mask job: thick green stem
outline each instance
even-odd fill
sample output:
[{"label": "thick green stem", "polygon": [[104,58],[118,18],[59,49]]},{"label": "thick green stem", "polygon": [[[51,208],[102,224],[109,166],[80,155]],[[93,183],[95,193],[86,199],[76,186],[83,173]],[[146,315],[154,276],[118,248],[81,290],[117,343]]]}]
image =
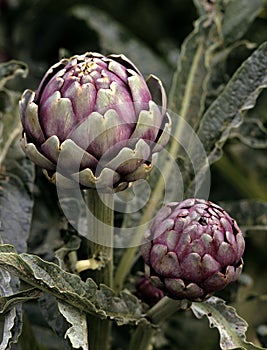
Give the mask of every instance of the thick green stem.
[{"label": "thick green stem", "polygon": [[[138,225],[133,242],[140,242],[144,231],[142,226],[152,218],[158,206],[161,202],[163,197],[165,186],[165,181],[168,181],[173,170],[173,166],[172,162],[166,162],[161,174],[151,196],[151,198]],[[195,77],[197,74],[197,69],[199,61],[201,58],[202,43],[196,53],[196,54],[185,89],[183,103],[177,112],[185,121],[190,109],[190,103],[194,86]],[[140,247],[138,246],[131,247],[127,249],[118,266],[115,277],[115,288],[119,291],[122,287],[125,279],[135,261],[135,256]],[[171,158],[177,159],[180,147],[181,136],[183,135],[186,125],[181,119],[177,118],[177,120],[173,120],[174,128],[171,139],[169,143],[169,148],[168,152]],[[174,80],[170,95],[170,106],[175,107],[175,93],[177,82]]]},{"label": "thick green stem", "polygon": [[175,300],[165,296],[147,312],[146,317],[151,320],[152,323],[158,325],[170,317],[179,310],[184,310],[188,308],[190,304],[190,303],[187,299],[181,300]]},{"label": "thick green stem", "polygon": [[148,350],[151,344],[154,333],[157,327],[163,322],[170,317],[180,309],[184,309],[188,307],[189,302],[185,300],[175,300],[165,297],[154,306],[147,312],[146,317],[151,323],[140,323],[133,334],[131,339],[130,346],[129,350]]},{"label": "thick green stem", "polygon": [[[173,171],[173,166],[172,162],[167,162],[165,166],[162,170],[161,176],[159,177],[148,204],[145,209],[140,221],[137,226],[137,229],[134,235],[133,240],[134,244],[133,244],[126,250],[121,259],[117,268],[114,280],[114,286],[117,291],[121,290],[125,279],[132,267],[135,261],[135,257],[137,253],[140,249],[140,245],[142,242],[142,238],[144,234],[144,228],[149,222],[152,218],[155,213],[156,209],[161,205],[165,187],[166,186],[165,181],[169,179],[172,171]],[[171,139],[169,153],[172,158],[176,160],[179,149],[179,144],[180,136],[183,132],[184,124],[182,123],[177,123],[175,132],[175,136]]]},{"label": "thick green stem", "polygon": [[[135,257],[137,252],[141,247],[137,245],[127,248],[121,259],[117,268],[114,280],[114,286],[115,290],[120,291],[124,283],[125,277],[126,277],[135,261]],[[141,219],[138,225],[133,238],[133,242],[138,242],[141,244],[146,225],[151,218],[158,204],[161,203],[162,196],[162,192],[160,189],[154,191],[144,213],[143,214]],[[163,179],[160,178],[158,183],[160,188],[164,187]]]},{"label": "thick green stem", "polygon": [[132,336],[130,344],[129,350],[148,350],[155,331],[152,327],[145,324],[140,324],[136,329]]},{"label": "thick green stem", "polygon": [[[87,195],[87,200],[89,212],[88,215],[88,251],[88,257],[103,260],[104,267],[98,270],[91,272],[90,277],[92,277],[97,284],[103,283],[112,288],[113,286],[113,251],[114,211],[113,194],[107,194],[99,193],[95,190],[88,190]],[[89,339],[89,343],[90,349],[97,350],[108,350],[110,347],[111,322],[107,320],[102,320],[96,317],[90,316],[88,317]]]}]

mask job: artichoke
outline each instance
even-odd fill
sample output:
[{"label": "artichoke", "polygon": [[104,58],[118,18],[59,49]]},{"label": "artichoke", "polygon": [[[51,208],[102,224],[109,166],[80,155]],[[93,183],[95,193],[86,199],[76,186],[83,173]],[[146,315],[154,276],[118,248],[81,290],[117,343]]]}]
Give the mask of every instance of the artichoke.
[{"label": "artichoke", "polygon": [[77,187],[77,182],[84,188],[95,188],[107,192],[119,191],[125,189],[131,182],[145,177],[151,170],[156,159],[156,155],[168,142],[171,124],[169,116],[166,112],[166,95],[161,81],[152,74],[146,82],[142,75],[132,62],[123,55],[114,55],[104,56],[98,53],[88,52],[82,55],[77,55],[67,59],[63,59],[49,69],[43,78],[36,92],[27,89],[23,94],[20,103],[20,112],[23,128],[22,147],[29,158],[43,169],[47,177],[53,182],[67,188]]},{"label": "artichoke", "polygon": [[137,280],[135,285],[136,289],[136,296],[144,302],[151,306],[155,304],[165,296],[164,292],[160,289],[153,285],[152,281],[145,275],[141,275]]},{"label": "artichoke", "polygon": [[242,233],[235,220],[230,217],[225,210],[213,203],[202,199],[187,199],[180,202],[172,202],[163,207],[156,215],[149,230],[145,234],[145,242],[142,247],[142,254],[149,274],[156,287],[160,288],[169,296],[176,299],[187,299],[193,301],[201,301],[211,296],[214,292],[222,289],[231,282],[236,281],[242,271],[243,263],[242,256],[244,252],[245,242]]}]

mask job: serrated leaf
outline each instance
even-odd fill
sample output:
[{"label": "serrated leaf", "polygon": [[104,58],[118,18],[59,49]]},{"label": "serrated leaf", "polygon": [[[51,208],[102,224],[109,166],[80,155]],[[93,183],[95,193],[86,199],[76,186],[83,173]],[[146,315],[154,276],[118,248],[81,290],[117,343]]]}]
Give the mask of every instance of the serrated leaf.
[{"label": "serrated leaf", "polygon": [[64,348],[72,350],[72,347],[69,340],[65,338],[64,337],[69,327],[69,324],[64,317],[60,312],[58,306],[58,301],[53,295],[45,293],[44,292],[38,302],[42,315],[46,321],[49,326],[58,337],[60,341],[64,344]]},{"label": "serrated leaf", "polygon": [[264,0],[231,0],[228,2],[226,2],[226,6],[224,8],[224,15],[222,23],[222,34],[226,45],[234,42],[238,40],[245,34],[248,29],[249,25],[251,24],[262,9],[264,4]]},{"label": "serrated leaf", "polygon": [[71,343],[73,348],[78,349],[88,350],[89,349],[88,345],[87,326],[86,314],[74,307],[68,304],[63,302],[58,303],[59,310],[61,313],[72,326],[66,331],[65,337],[68,337]]},{"label": "serrated leaf", "polygon": [[245,34],[249,27],[249,26],[263,8],[264,4],[264,0],[257,0],[253,1],[247,0],[238,0],[222,1],[222,0],[214,2],[215,3],[205,0],[194,0],[195,5],[197,8],[200,15],[210,14],[212,16],[222,17],[221,30],[221,34],[226,45],[230,44],[238,40]]},{"label": "serrated leaf", "polygon": [[47,262],[36,256],[24,253],[20,254],[16,254],[13,247],[9,245],[0,245],[0,266],[17,276],[22,280],[40,290],[50,293],[60,300],[65,302],[73,306],[86,313],[103,318],[109,318],[114,320],[120,324],[124,324],[131,323],[136,324],[142,317],[142,308],[138,299],[130,293],[122,292],[118,295],[105,285],[100,285],[99,289],[93,280],[89,279],[84,283],[79,276],[69,273],[63,270],[57,265],[53,263]]},{"label": "serrated leaf", "polygon": [[[0,345],[0,350],[7,350],[11,348],[12,343],[16,343],[22,328],[22,315],[20,306],[16,307],[15,308],[13,304],[11,308],[10,306],[2,318],[2,324],[3,326],[1,330],[2,336],[3,334]],[[8,298],[8,296],[12,295],[13,291],[11,284],[11,277],[8,271],[4,270],[0,268],[0,299],[2,302],[2,298]]]},{"label": "serrated leaf", "polygon": [[30,288],[14,294],[5,295],[0,297],[0,314],[4,314],[8,311],[9,311],[15,306],[31,300],[36,299],[40,297],[42,292],[39,290],[35,288]]},{"label": "serrated leaf", "polygon": [[260,149],[265,148],[267,148],[267,130],[264,126],[261,120],[252,118],[250,119],[246,118],[242,124],[236,129],[234,129],[231,133],[230,137],[238,138],[242,143],[252,148]]},{"label": "serrated leaf", "polygon": [[34,164],[23,156],[21,159],[8,161],[6,172],[1,174],[0,181],[0,233],[4,243],[9,243],[14,245],[18,252],[25,252],[27,247],[27,239],[29,235],[31,224],[33,201],[32,195],[33,191],[34,171]]},{"label": "serrated leaf", "polygon": [[227,56],[236,46],[240,45],[238,40],[243,36],[248,29],[250,24],[255,18],[261,9],[264,1],[260,0],[253,2],[248,0],[218,1],[213,3],[203,0],[194,0],[201,16],[196,22],[194,30],[185,40],[182,46],[175,75],[173,80],[169,98],[169,105],[171,110],[186,119],[193,128],[196,129],[206,107],[210,101],[206,97],[217,95],[220,91],[221,85],[225,83],[225,64]]},{"label": "serrated leaf", "polygon": [[9,105],[7,109],[6,113],[1,115],[0,124],[0,131],[1,129],[0,138],[0,166],[3,163],[10,147],[15,139],[18,138],[22,128],[19,116],[18,108],[19,94],[15,92],[9,91],[6,93],[9,100],[8,103]]},{"label": "serrated leaf", "polygon": [[5,114],[1,120],[3,135],[0,145],[1,149],[0,156],[0,233],[4,243],[10,243],[14,245],[18,252],[25,252],[27,246],[26,242],[29,235],[31,225],[33,202],[32,193],[33,195],[33,186],[35,175],[34,166],[32,162],[25,158],[18,141],[21,130],[21,124],[19,119],[18,106],[19,94],[9,91],[9,95],[12,102],[12,106],[11,111]]},{"label": "serrated leaf", "polygon": [[0,344],[0,350],[7,350],[11,349],[12,344],[17,342],[22,328],[22,316],[21,309],[19,308],[14,308],[10,310],[4,315],[4,321],[3,319],[4,324],[3,328],[1,331],[3,335],[4,335]]},{"label": "serrated leaf", "polygon": [[11,60],[11,61],[0,63],[0,88],[1,90],[8,80],[12,79],[17,76],[20,75],[24,77],[28,74],[28,69],[27,65],[23,62],[15,60]]},{"label": "serrated leaf", "polygon": [[206,92],[204,87],[207,77],[209,68],[206,61],[206,54],[210,46],[214,45],[214,40],[216,40],[216,35],[211,41],[209,37],[216,29],[214,24],[206,25],[207,17],[202,17],[196,22],[194,31],[187,37],[182,46],[178,62],[177,69],[174,76],[169,97],[169,108],[183,118],[194,128],[195,128],[203,111]]},{"label": "serrated leaf", "polygon": [[125,28],[113,18],[95,7],[86,5],[80,5],[72,8],[71,13],[76,17],[86,22],[89,27],[93,29],[98,33],[101,47],[103,52],[107,54],[116,53],[120,54],[123,53],[139,67],[141,68],[143,74],[148,76],[151,73],[157,75],[163,82],[165,86],[170,87],[171,71],[161,58],[154,54],[149,47],[148,47],[136,38]]},{"label": "serrated leaf", "polygon": [[224,300],[216,297],[210,297],[207,301],[203,302],[193,302],[191,306],[191,310],[197,318],[201,318],[204,316],[208,317],[210,327],[212,328],[216,327],[220,334],[220,346],[222,350],[227,350],[239,348],[246,350],[264,349],[246,341],[246,337],[245,335],[248,326],[245,320],[238,316],[235,309],[231,306],[226,305]]},{"label": "serrated leaf", "polygon": [[218,97],[210,106],[203,116],[202,120],[197,132],[200,139],[206,150],[210,164],[220,158],[221,153],[221,149],[227,139],[232,128],[237,127],[241,124],[243,112],[254,107],[256,100],[262,89],[267,86],[267,42],[265,42],[243,63],[226,86],[223,91]]}]

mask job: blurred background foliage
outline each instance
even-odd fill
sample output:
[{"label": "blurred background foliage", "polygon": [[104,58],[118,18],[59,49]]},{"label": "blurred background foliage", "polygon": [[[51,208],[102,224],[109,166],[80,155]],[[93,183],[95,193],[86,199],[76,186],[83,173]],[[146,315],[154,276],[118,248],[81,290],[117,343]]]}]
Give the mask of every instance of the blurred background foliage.
[{"label": "blurred background foliage", "polygon": [[[163,82],[169,92],[180,53],[181,45],[192,30],[202,8],[196,7],[193,1],[183,0],[90,0],[0,0],[0,62],[6,62],[12,59],[24,62],[29,66],[29,73],[26,78],[17,77],[6,84],[7,88],[19,94],[26,88],[35,90],[48,67],[62,57],[92,51],[99,51],[104,54],[115,53],[123,53],[136,63],[144,74],[155,73]],[[210,200],[221,203],[236,218],[246,234],[245,273],[240,282],[239,288],[234,287],[221,294],[232,303],[240,315],[249,323],[248,340],[266,346],[266,328],[262,325],[267,325],[267,214],[266,210],[267,194],[267,132],[267,92],[263,91],[257,101],[256,107],[245,114],[250,121],[233,130],[224,147],[224,155],[211,166],[211,181]],[[48,260],[53,260],[55,249],[61,245],[60,228],[55,223],[60,215],[57,205],[55,189],[43,177],[37,169],[35,192],[34,218],[29,239],[29,250]],[[165,337],[158,335],[156,348],[161,350],[202,348],[207,350],[219,348],[217,332],[208,328],[207,320],[197,320],[188,315],[175,316],[166,326]],[[226,83],[235,71],[254,49],[267,39],[267,1],[242,39],[244,44],[234,45],[225,61],[222,80]],[[21,338],[24,343],[28,341],[30,328],[32,344],[34,337],[38,340],[32,349],[61,349],[62,344],[50,331],[44,316],[37,311],[34,303],[28,303],[25,307],[29,320],[26,324]],[[115,349],[125,349],[128,332],[127,328],[124,337],[121,330],[115,328]],[[5,93],[0,98],[0,113],[8,110]],[[201,1],[207,7],[212,7],[214,1]],[[250,122],[261,126],[257,128],[250,127]],[[46,309],[46,317],[52,317]]]}]

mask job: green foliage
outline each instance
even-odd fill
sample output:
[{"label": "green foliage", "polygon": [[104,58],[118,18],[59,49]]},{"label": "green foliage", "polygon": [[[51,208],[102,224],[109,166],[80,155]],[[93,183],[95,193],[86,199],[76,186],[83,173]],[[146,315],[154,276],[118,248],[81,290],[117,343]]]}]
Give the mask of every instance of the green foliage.
[{"label": "green foliage", "polygon": [[[66,272],[56,265],[52,263],[44,261],[37,256],[24,253],[18,255],[14,250],[12,246],[6,245],[0,246],[0,265],[19,278],[28,284],[43,291],[48,292],[56,296],[59,300],[71,305],[83,312],[95,315],[101,318],[109,318],[116,321],[119,324],[135,323],[141,319],[142,313],[138,299],[126,291],[122,291],[118,297],[110,288],[101,284],[99,290],[93,279],[87,279],[85,283],[77,275]],[[7,306],[3,304],[3,312]]]},{"label": "green foliage", "polygon": [[204,316],[208,317],[210,327],[212,328],[216,327],[219,331],[221,339],[220,340],[220,346],[222,350],[240,348],[249,350],[258,349],[264,349],[251,344],[253,343],[248,343],[245,339],[245,333],[247,330],[247,323],[241,318],[237,315],[235,310],[232,306],[227,306],[224,301],[220,299],[215,297],[211,297],[206,301],[202,303],[193,303],[191,309],[197,318],[201,318]]},{"label": "green foliage", "polygon": [[209,158],[209,162],[212,163],[217,160],[219,155],[218,152],[221,148],[228,137],[230,130],[238,126],[242,121],[242,112],[255,106],[256,100],[262,89],[266,87],[267,82],[266,67],[267,62],[266,57],[267,47],[267,43],[264,43],[244,62],[234,75],[225,88],[215,101],[210,106],[204,114],[198,129],[198,135],[204,146]]}]

